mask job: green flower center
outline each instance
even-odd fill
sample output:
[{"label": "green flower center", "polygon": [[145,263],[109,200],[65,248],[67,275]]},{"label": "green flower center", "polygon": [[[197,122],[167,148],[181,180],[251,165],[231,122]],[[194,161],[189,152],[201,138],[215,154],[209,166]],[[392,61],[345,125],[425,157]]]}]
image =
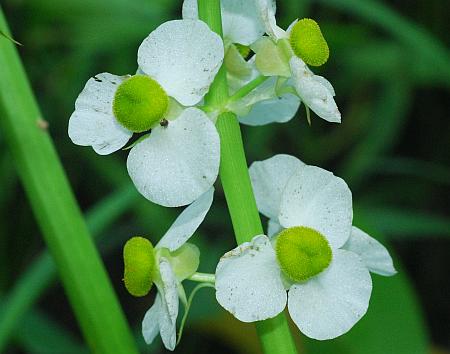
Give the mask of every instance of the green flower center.
[{"label": "green flower center", "polygon": [[277,237],[276,242],[276,253],[278,262],[281,268],[288,278],[295,282],[304,281],[318,274],[328,267],[332,259],[332,252],[327,240],[322,234],[308,227],[294,227],[283,230]]},{"label": "green flower center", "polygon": [[320,66],[327,62],[329,55],[329,48],[327,43],[321,32],[319,25],[312,19],[305,18],[297,22],[292,29],[290,36],[290,40],[291,46],[295,54],[307,64],[313,66]]},{"label": "green flower center", "polygon": [[156,268],[154,247],[148,239],[141,237],[133,237],[125,244],[123,253],[124,261],[124,279],[125,287],[132,296],[140,297],[147,295],[153,284],[153,274]]},{"label": "green flower center", "polygon": [[169,102],[168,96],[162,87],[154,80],[148,76],[140,75],[135,75],[124,81],[118,88],[115,94],[113,105],[113,111],[116,118],[121,125],[130,131],[138,133],[147,131],[159,123],[163,118],[168,108]]}]

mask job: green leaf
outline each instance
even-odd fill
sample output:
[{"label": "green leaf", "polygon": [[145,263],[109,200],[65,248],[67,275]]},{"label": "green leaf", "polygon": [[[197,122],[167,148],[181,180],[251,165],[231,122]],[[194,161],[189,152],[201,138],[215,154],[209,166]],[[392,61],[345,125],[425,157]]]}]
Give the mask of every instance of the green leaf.
[{"label": "green leaf", "polygon": [[21,46],[22,46],[24,45],[15,40],[10,36],[1,30],[0,31],[0,36],[1,36],[9,40],[15,44]]},{"label": "green leaf", "polygon": [[[41,115],[16,49],[9,41],[0,41],[0,117],[0,127],[11,152],[20,177],[46,242],[53,256],[67,295],[86,339],[93,352],[100,353],[137,353],[136,346],[105,269],[89,233],[47,130],[40,126]],[[7,28],[6,21],[0,11],[0,28]]]},{"label": "green leaf", "polygon": [[[0,352],[4,348],[8,340],[16,328],[20,328],[19,324],[21,324],[25,314],[29,309],[40,297],[56,278],[56,267],[49,253],[45,252],[37,258],[17,280],[14,286],[7,295],[5,295],[4,300],[0,306]],[[125,188],[114,193],[100,202],[87,212],[86,217],[87,223],[90,230],[94,237],[105,236],[101,233],[119,216],[130,208],[138,197],[138,194],[132,185]]]}]

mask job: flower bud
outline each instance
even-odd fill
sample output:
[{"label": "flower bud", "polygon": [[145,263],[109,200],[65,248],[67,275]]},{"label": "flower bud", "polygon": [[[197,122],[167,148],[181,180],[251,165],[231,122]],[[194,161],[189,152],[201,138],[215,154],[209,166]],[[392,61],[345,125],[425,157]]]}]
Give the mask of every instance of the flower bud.
[{"label": "flower bud", "polygon": [[113,105],[113,111],[117,120],[122,126],[131,131],[137,133],[147,131],[159,123],[164,117],[169,105],[169,99],[166,93],[159,83],[147,76],[143,75],[135,75],[124,81],[118,88],[115,94]]},{"label": "flower bud", "polygon": [[296,55],[309,65],[314,66],[320,66],[327,62],[329,55],[329,48],[327,43],[321,32],[319,25],[312,19],[304,18],[306,19],[299,20],[293,27],[290,36],[291,47]]},{"label": "flower bud", "polygon": [[125,244],[123,253],[124,261],[124,279],[125,287],[132,296],[140,297],[147,295],[153,284],[153,273],[156,268],[154,249],[151,243],[148,239],[141,237],[133,237]]},{"label": "flower bud", "polygon": [[332,251],[325,237],[318,232],[308,227],[293,227],[284,230],[277,236],[275,248],[278,262],[282,270],[289,279],[295,282],[304,281],[320,273],[328,267],[332,259]]}]

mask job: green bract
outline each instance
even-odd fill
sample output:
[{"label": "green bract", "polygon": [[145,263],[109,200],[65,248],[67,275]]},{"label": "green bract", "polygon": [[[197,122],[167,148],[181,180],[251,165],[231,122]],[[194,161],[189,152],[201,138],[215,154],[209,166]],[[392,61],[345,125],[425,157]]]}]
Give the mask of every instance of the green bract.
[{"label": "green bract", "polygon": [[155,264],[155,255],[153,246],[148,239],[141,237],[134,237],[127,241],[123,251],[124,263],[124,279],[125,287],[132,296],[141,297],[147,295],[153,284],[153,273],[156,267]]},{"label": "green bract", "polygon": [[327,42],[323,36],[319,26],[314,20],[306,18],[297,22],[292,29],[290,36],[291,45],[294,53],[306,63],[312,66],[320,66],[327,62],[329,55],[329,50]]},{"label": "green bract", "polygon": [[304,281],[320,273],[329,266],[332,259],[332,251],[325,237],[318,232],[308,227],[294,227],[283,230],[278,236],[276,242],[276,252],[278,263],[285,274],[293,281],[297,282]]},{"label": "green bract", "polygon": [[116,118],[121,125],[132,132],[143,132],[147,131],[156,125],[163,119],[168,108],[169,102],[168,96],[162,87],[154,80],[148,76],[140,75],[136,75],[124,81],[118,88],[115,94],[113,105],[113,111]]}]

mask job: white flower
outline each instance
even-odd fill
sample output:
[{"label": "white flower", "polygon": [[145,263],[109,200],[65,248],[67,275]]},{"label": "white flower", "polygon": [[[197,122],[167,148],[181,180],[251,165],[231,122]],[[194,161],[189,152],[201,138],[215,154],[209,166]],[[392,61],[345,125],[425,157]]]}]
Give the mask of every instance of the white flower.
[{"label": "white flower", "polygon": [[[262,62],[260,66],[269,73],[276,68],[278,74],[282,76],[288,76],[292,78],[292,84],[301,100],[313,111],[320,117],[330,122],[341,122],[341,115],[334,100],[335,93],[331,84],[324,78],[320,76],[314,75],[301,58],[293,53],[296,50],[291,47],[289,40],[293,29],[297,23],[297,20],[290,25],[287,31],[283,30],[276,25],[275,13],[262,2],[260,10],[265,15],[263,16],[267,32],[272,40],[272,44],[268,39],[261,40],[261,43],[256,43],[254,49],[260,56]],[[272,53],[272,58],[278,58],[268,65],[265,58],[268,53]],[[290,57],[288,61],[285,60]]]},{"label": "white flower", "polygon": [[[167,22],[160,26],[143,41],[138,52],[139,76],[118,76],[106,73],[95,76],[89,80],[75,103],[75,111],[70,118],[68,131],[70,137],[75,144],[92,147],[98,154],[105,155],[121,149],[135,132],[152,130],[151,135],[138,141],[130,152],[127,165],[130,176],[140,193],[151,201],[164,206],[174,207],[190,204],[210,188],[217,178],[220,158],[220,141],[215,126],[200,109],[183,107],[197,105],[207,92],[223,61],[224,53],[223,43],[220,37],[211,31],[204,22],[196,20],[178,20]],[[161,100],[154,105],[166,112],[156,123],[135,131],[119,120],[115,109],[116,95],[122,84],[135,78],[145,78],[161,93]],[[125,118],[136,118],[139,114],[151,112],[151,107],[137,114],[131,104]],[[136,89],[138,95],[145,95],[145,91]]]},{"label": "white flower", "polygon": [[[395,274],[391,258],[384,247],[366,234],[352,226],[352,202],[351,193],[344,181],[325,170],[304,164],[293,156],[278,155],[273,158],[252,164],[250,172],[259,210],[270,219],[269,228],[272,233],[282,232],[272,239],[262,234],[229,252],[221,258],[216,271],[216,298],[222,306],[244,322],[258,321],[276,316],[287,306],[292,319],[301,331],[309,337],[321,340],[334,338],[347,332],[367,311],[372,287],[369,270],[384,275]],[[302,242],[312,242],[305,246]]]},{"label": "white flower", "polygon": [[[250,13],[253,18],[253,22],[263,22],[264,31],[270,36],[259,38],[257,42],[252,43],[251,47],[256,54],[256,58],[255,65],[263,76],[274,76],[287,78],[291,78],[290,83],[301,100],[308,107],[320,117],[330,122],[341,122],[341,116],[334,99],[335,93],[331,84],[325,78],[313,74],[300,57],[296,56],[289,40],[293,30],[298,22],[296,19],[286,31],[280,28],[276,23],[276,7],[274,1],[261,0],[259,1],[251,1],[253,7],[256,3],[257,10]],[[280,115],[287,117],[286,113],[287,108],[282,109],[282,105],[272,107],[273,102],[279,97],[275,95],[272,102],[265,102],[265,105],[270,104],[271,106],[270,111],[281,109]],[[264,116],[257,108],[255,113],[264,124],[274,121]],[[254,122],[259,120],[252,116],[243,120],[244,123],[249,123],[255,126]],[[288,98],[290,100],[292,109],[296,103],[292,97],[285,96],[284,99]],[[225,8],[230,1],[224,0],[222,3]],[[313,21],[308,19],[308,23]]]},{"label": "white flower", "polygon": [[[179,293],[184,294],[181,283],[185,279],[194,273],[198,266],[198,260],[199,256],[198,249],[194,246],[186,243],[196,230],[204,219],[211,205],[213,198],[213,189],[211,189],[183,211],[160,241],[155,247],[156,261],[159,268],[159,276],[155,281],[158,291],[154,304],[146,313],[142,323],[142,334],[147,344],[151,344],[155,338],[159,333],[166,348],[170,350],[174,350],[176,343],[176,323],[179,307]],[[179,254],[176,256],[172,255],[176,250]],[[194,263],[194,265],[190,264],[186,265],[186,263]]]}]

